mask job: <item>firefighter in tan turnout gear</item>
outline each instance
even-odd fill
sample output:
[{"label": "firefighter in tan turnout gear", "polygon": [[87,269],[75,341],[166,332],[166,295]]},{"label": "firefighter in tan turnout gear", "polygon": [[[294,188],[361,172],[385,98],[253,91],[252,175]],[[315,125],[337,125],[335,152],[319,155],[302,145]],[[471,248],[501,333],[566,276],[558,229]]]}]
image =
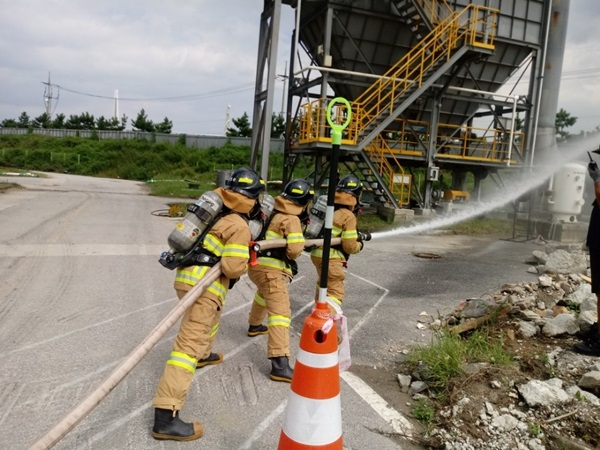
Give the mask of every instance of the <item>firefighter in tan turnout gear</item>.
[{"label": "firefighter in tan turnout gear", "polygon": [[[275,198],[275,207],[264,237],[265,240],[286,239],[286,247],[260,251],[255,265],[250,265],[248,275],[252,282],[256,285],[257,289],[249,316],[248,336],[255,336],[268,333],[267,355],[271,362],[272,367],[269,376],[274,381],[292,382],[293,369],[289,365],[290,349],[289,329],[291,321],[291,312],[288,285],[297,271],[296,259],[303,251],[305,241],[302,230],[302,217],[307,216],[306,207],[314,195],[314,191],[306,181],[298,179],[288,182],[281,194]],[[267,314],[267,327],[261,323]]]},{"label": "firefighter in tan turnout gear", "polygon": [[217,261],[221,262],[221,276],[211,284],[184,314],[173,348],[159,383],[152,403],[155,409],[155,416],[152,436],[157,439],[186,441],[196,439],[202,436],[204,430],[200,422],[188,423],[179,418],[179,412],[183,406],[197,367],[220,363],[223,359],[221,354],[211,353],[212,345],[218,328],[222,310],[230,284],[246,272],[249,255],[249,243],[252,237],[247,221],[260,213],[259,196],[265,189],[265,183],[252,169],[242,168],[234,172],[225,187],[213,190],[222,198],[224,211],[208,231],[203,240],[200,250],[207,260],[206,264],[178,267],[174,286],[180,299],[204,277],[206,273]]},{"label": "firefighter in tan turnout gear", "polygon": [[[356,215],[362,190],[362,182],[354,175],[347,175],[338,182],[335,193],[332,238],[341,238],[341,245],[331,246],[329,260],[327,284],[327,300],[331,314],[338,314],[342,313],[341,306],[345,296],[344,282],[345,278],[345,269],[349,255],[355,254],[361,251],[363,247],[363,241],[371,238],[370,233],[358,233],[357,228],[357,220]],[[323,248],[319,247],[311,251],[311,259],[318,273],[316,300],[318,300],[322,264]]]}]

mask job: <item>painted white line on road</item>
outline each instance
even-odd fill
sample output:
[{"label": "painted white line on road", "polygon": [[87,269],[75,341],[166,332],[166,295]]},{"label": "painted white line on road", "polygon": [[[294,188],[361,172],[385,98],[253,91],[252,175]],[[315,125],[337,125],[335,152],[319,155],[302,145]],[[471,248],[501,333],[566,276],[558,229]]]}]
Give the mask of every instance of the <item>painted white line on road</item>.
[{"label": "painted white line on road", "polygon": [[[152,407],[151,401],[136,409],[119,420],[114,421],[101,432],[96,434],[89,438],[86,447],[91,443],[97,442],[102,439],[142,413],[147,409]],[[260,340],[266,339],[266,335],[262,335],[248,340],[246,343],[239,346],[234,350],[224,355],[224,360],[228,360],[232,358],[244,349]],[[266,420],[274,421],[285,409],[286,401],[273,411],[264,422],[267,427]],[[206,375],[217,366],[206,366],[199,371],[197,377]],[[250,444],[260,437],[258,430],[263,428],[259,427],[246,442],[244,445]],[[233,313],[238,310],[247,306],[250,301],[223,313],[223,316]],[[176,335],[162,338],[154,348],[165,343],[171,342]],[[313,300],[292,316],[295,317],[308,307],[314,304]],[[119,363],[115,362],[105,366],[97,372],[102,372]],[[299,281],[304,277],[299,277],[291,282]]]},{"label": "painted white line on road", "polygon": [[150,305],[137,310],[133,311],[99,322],[93,324],[85,327],[70,331],[66,333],[49,338],[44,340],[29,344],[19,348],[11,350],[5,353],[0,353],[0,357],[18,352],[27,351],[31,349],[66,337],[78,333],[99,327],[106,324],[114,322],[149,309],[153,309],[166,303],[173,302],[174,298]]},{"label": "painted white line on road", "polygon": [[[161,306],[167,303],[172,302],[178,298],[170,298],[170,299],[144,307],[140,309],[133,311],[99,322],[97,322],[86,327],[76,329],[60,335],[44,340],[29,344],[19,348],[11,350],[5,353],[0,353],[0,357],[14,353],[23,351],[27,351],[31,349],[72,335],[78,333],[99,327],[109,323],[115,322],[146,310]],[[233,309],[229,310],[223,314],[224,316],[235,312],[240,309],[247,307],[250,302],[246,302]],[[302,279],[304,277],[298,277],[298,280]],[[248,275],[243,275],[243,278]]]},{"label": "painted white line on road", "polygon": [[353,276],[359,279],[364,282],[376,287],[384,291],[384,292],[371,308],[369,310],[349,332],[349,336],[352,337],[363,325],[372,315],[376,309],[388,294],[389,290],[366,279],[357,275],[348,272],[348,274]]},{"label": "painted white line on road", "polygon": [[287,398],[275,409],[257,426],[255,430],[247,440],[237,449],[240,450],[245,450],[252,449],[254,444],[270,426],[280,415],[284,412],[287,405]]},{"label": "painted white line on road", "polygon": [[411,422],[400,413],[394,409],[368,385],[361,379],[350,372],[346,371],[341,373],[341,378],[368,404],[394,429],[395,432],[403,436],[410,437],[414,428]]},{"label": "painted white line on road", "polygon": [[9,245],[0,245],[0,257],[64,257],[87,256],[153,256],[160,255],[164,250],[165,245],[143,245],[121,244],[74,244],[66,246],[63,244],[13,244]]},{"label": "painted white line on road", "polygon": [[77,449],[82,450],[89,449],[92,444],[103,441],[109,435],[115,430],[126,424],[131,420],[138,416],[139,414],[143,413],[152,406],[152,402],[149,401],[127,414],[112,422],[110,426],[92,436],[88,439],[82,444],[77,447]]},{"label": "painted white line on road", "polygon": [[[351,372],[342,372],[340,376],[346,382],[348,386],[356,392],[398,434],[409,437],[413,428],[412,424],[404,416],[394,409],[362,380]],[[98,442],[148,409],[152,407],[151,402],[147,402],[133,411],[108,425],[101,432],[91,436],[85,444],[86,449],[91,443]],[[252,448],[253,444],[260,439],[263,433],[274,423],[285,410],[287,403],[287,398],[265,418],[257,427],[250,437],[238,449],[245,450]],[[357,324],[352,328],[349,334],[351,336],[362,327],[389,293],[389,290],[357,275],[349,274],[382,290],[383,293],[376,302]],[[239,346],[234,350],[225,354],[223,359],[228,360],[255,343],[260,339],[265,340],[266,336],[259,336]],[[294,319],[315,304],[313,299],[292,315]],[[234,313],[252,302],[248,302],[223,313],[223,316]],[[207,366],[201,370],[199,376],[205,376],[217,366]],[[172,337],[161,339],[157,346],[170,341]],[[292,282],[298,281],[303,277],[299,277]],[[109,364],[105,369],[113,364]]]}]

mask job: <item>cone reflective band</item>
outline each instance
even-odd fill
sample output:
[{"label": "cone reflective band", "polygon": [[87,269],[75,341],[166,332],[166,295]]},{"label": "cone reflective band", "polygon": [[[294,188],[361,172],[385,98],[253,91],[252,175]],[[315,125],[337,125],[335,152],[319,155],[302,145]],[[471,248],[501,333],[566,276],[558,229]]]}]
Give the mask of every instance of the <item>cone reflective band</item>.
[{"label": "cone reflective band", "polygon": [[316,307],[305,321],[300,340],[300,349],[297,355],[288,403],[278,449],[283,450],[306,450],[310,449],[339,450],[343,449],[338,351],[337,329],[335,323],[328,334],[323,332],[323,327],[331,318],[326,304],[317,303]]}]

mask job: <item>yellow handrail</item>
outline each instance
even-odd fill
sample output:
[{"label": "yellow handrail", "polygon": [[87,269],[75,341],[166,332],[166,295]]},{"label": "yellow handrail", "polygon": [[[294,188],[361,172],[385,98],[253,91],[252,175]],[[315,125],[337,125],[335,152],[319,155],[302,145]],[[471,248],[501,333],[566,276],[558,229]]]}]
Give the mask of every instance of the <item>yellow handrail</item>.
[{"label": "yellow handrail", "polygon": [[[408,187],[405,183],[396,183],[395,177],[400,176],[403,181],[406,176],[403,168],[399,161],[391,154],[396,167],[400,170],[399,174],[390,163],[387,156],[392,152],[384,138],[379,137],[365,148],[372,161],[376,160],[378,164],[378,172],[387,182],[387,187],[401,206],[405,206],[409,204],[410,200],[411,180],[409,175]],[[374,154],[378,158],[372,158]]]},{"label": "yellow handrail", "polygon": [[428,12],[429,18],[432,24],[437,24],[445,20],[449,16],[453,13],[453,11],[449,4],[444,0],[417,0],[421,7],[424,11]]},{"label": "yellow handrail", "polygon": [[[341,143],[356,145],[361,132],[371,123],[383,114],[392,112],[396,106],[396,101],[412,86],[422,87],[427,71],[442,58],[450,59],[453,50],[463,45],[493,49],[496,24],[497,10],[481,6],[470,4],[460,12],[453,12],[444,0],[442,1],[450,15],[425,37],[419,46],[413,48],[380,78],[351,103],[353,113],[351,122]],[[325,106],[327,102],[323,99],[318,99],[302,106],[299,134],[299,143],[320,141],[329,143],[331,134],[325,118],[326,114]],[[432,8],[432,0],[418,0]]]},{"label": "yellow handrail", "polygon": [[[448,61],[452,55],[454,50],[465,45],[493,50],[498,10],[477,5],[470,4],[459,12],[453,11],[445,0],[418,0],[423,8],[429,12],[432,23],[438,22],[437,26],[415,47],[407,53],[379,79],[351,103],[352,119],[342,138],[342,144],[356,145],[362,132],[374,121],[386,114],[391,114],[399,105],[399,98],[414,86],[421,87],[426,79],[427,73],[434,65],[443,60]],[[419,137],[411,145],[415,148],[408,150],[406,143],[405,121],[402,121],[401,128],[402,142],[399,149],[391,149],[384,135],[379,136],[364,149],[372,155],[379,154],[379,174],[387,180],[390,191],[396,196],[397,186],[393,177],[397,174],[387,159],[391,157],[400,169],[404,181],[404,170],[394,155],[424,156],[425,151],[417,148],[422,139],[429,140],[429,128],[425,125],[425,133],[418,132]],[[326,121],[326,99],[318,99],[301,106],[297,143],[322,142],[331,142],[331,130]],[[465,140],[461,151],[437,155],[442,158],[461,158],[481,161],[504,162],[506,157],[501,150],[501,140],[494,132],[494,139],[480,146],[485,150],[484,154],[471,154]],[[410,200],[410,184],[407,195],[401,182],[398,202],[405,206]],[[346,112],[341,104],[333,116],[343,123]],[[394,127],[383,134],[398,134],[398,128]]]},{"label": "yellow handrail", "polygon": [[497,10],[489,8],[471,4],[460,12],[453,12],[447,19],[442,22],[423,39],[420,45],[412,49],[354,101],[352,107],[354,120],[358,122],[357,128],[359,132],[363,130],[378,117],[385,113],[390,113],[397,107],[396,100],[414,86],[421,87],[424,81],[428,70],[442,59],[449,60],[453,50],[463,45],[493,49],[493,41],[495,33],[495,21]]}]

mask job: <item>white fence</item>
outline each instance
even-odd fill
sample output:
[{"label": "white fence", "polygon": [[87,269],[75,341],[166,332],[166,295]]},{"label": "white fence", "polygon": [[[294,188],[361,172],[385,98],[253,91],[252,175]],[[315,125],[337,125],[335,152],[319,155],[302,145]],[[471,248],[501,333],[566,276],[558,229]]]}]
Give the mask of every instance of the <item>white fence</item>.
[{"label": "white fence", "polygon": [[[152,133],[136,131],[113,131],[91,130],[49,129],[4,128],[0,127],[0,135],[23,135],[31,133],[55,137],[71,137],[90,138],[94,133],[100,139],[142,139],[173,144],[179,142],[180,134],[170,134]],[[251,138],[239,137],[214,136],[198,135],[191,135],[185,134],[185,142],[187,147],[198,148],[222,147],[229,142],[234,145],[251,147]],[[270,142],[270,151],[279,152],[283,152],[284,148],[284,141],[280,139],[272,139]]]}]

